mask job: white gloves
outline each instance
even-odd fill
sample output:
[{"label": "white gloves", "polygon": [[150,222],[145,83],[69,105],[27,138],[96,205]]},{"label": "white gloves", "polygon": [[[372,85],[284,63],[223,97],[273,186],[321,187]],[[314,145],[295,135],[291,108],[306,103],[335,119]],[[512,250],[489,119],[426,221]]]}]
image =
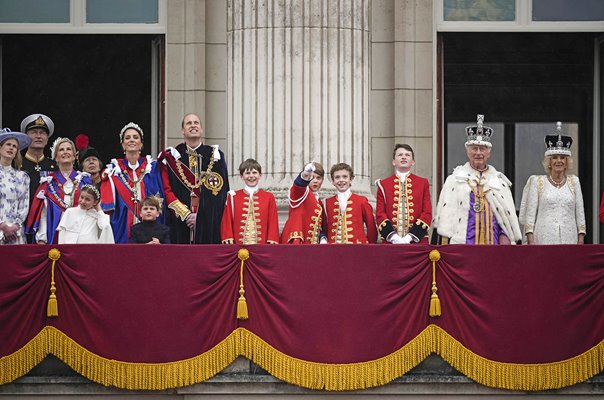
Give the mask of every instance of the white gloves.
[{"label": "white gloves", "polygon": [[314,161],[309,162],[304,168],[304,172],[312,173],[313,172],[316,170],[315,166]]},{"label": "white gloves", "polygon": [[405,244],[409,244],[413,242],[413,239],[411,235],[410,234],[406,234],[401,240],[403,241],[400,243]]},{"label": "white gloves", "polygon": [[393,244],[409,244],[413,242],[412,235],[408,234],[403,237],[402,237],[395,233],[396,234],[392,234],[388,241]]},{"label": "white gloves", "polygon": [[319,244],[328,244],[328,240],[324,237],[321,237],[320,240]]}]

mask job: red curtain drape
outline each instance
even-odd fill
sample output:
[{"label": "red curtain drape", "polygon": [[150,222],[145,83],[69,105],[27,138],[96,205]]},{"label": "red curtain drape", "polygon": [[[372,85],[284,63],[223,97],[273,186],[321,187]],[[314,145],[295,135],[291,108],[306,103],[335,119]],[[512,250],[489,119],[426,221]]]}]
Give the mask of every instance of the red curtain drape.
[{"label": "red curtain drape", "polygon": [[[9,368],[12,356],[24,348],[46,327],[53,327],[87,351],[101,358],[127,363],[175,363],[207,353],[229,337],[232,345],[229,356],[261,357],[259,348],[232,336],[233,332],[247,331],[277,354],[304,362],[329,365],[362,363],[388,357],[415,340],[429,327],[437,327],[472,356],[494,363],[541,365],[569,360],[591,350],[587,377],[604,367],[604,246],[433,246],[337,245],[324,246],[268,245],[247,246],[250,257],[244,262],[243,277],[249,319],[237,320],[241,264],[237,246],[223,245],[194,246],[98,245],[71,245],[55,246],[62,254],[55,267],[55,275],[58,317],[47,317],[51,271],[50,246],[0,246],[0,358],[0,367]],[[443,315],[436,317],[428,316],[433,272],[428,255],[435,247],[441,254],[436,266],[436,282]],[[432,336],[421,344],[423,351],[448,354],[442,339]],[[49,352],[55,352],[54,344],[47,344]]]}]

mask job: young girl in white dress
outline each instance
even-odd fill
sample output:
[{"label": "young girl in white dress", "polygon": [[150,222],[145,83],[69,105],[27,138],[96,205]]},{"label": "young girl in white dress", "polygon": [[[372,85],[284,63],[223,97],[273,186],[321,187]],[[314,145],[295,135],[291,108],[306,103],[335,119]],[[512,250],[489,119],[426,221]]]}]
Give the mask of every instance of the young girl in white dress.
[{"label": "young girl in white dress", "polygon": [[100,198],[100,194],[97,188],[92,185],[84,185],[81,189],[78,206],[69,208],[64,212],[57,228],[59,244],[106,243],[114,243],[114,239],[109,216],[103,212],[99,204]]}]

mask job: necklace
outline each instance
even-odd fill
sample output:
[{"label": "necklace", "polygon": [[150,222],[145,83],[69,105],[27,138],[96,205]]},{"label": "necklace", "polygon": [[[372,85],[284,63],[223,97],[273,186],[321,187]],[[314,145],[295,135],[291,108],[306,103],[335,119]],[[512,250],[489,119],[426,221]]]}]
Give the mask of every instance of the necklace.
[{"label": "necklace", "polygon": [[[137,185],[141,182],[147,173],[146,169],[143,169],[139,178],[135,180],[136,179],[131,179],[127,173],[122,172],[118,174],[119,178],[130,191],[133,195],[132,199],[135,203],[140,200],[138,199],[139,193],[138,194],[139,189]],[[132,186],[130,183],[131,180]]]},{"label": "necklace", "polygon": [[474,212],[478,213],[483,211],[484,207],[484,203],[486,200],[484,199],[485,195],[485,194],[481,187],[477,186],[476,188],[472,187],[471,189],[474,194],[474,199],[475,201],[473,207]]},{"label": "necklace", "polygon": [[548,175],[548,179],[551,184],[555,187],[559,189],[560,188],[566,183],[566,176],[563,177],[561,181],[555,181],[551,175]]},{"label": "necklace", "polygon": [[65,192],[64,186],[59,183],[57,184],[63,189],[65,197],[70,196],[70,204],[64,201],[64,199],[60,197],[55,188],[52,181],[47,184],[48,188],[52,194],[56,201],[62,208],[66,209],[72,206],[74,202],[74,196],[72,196],[78,187],[80,181],[76,179],[73,182],[73,187],[70,193]]},{"label": "necklace", "polygon": [[[183,167],[187,167],[179,160],[176,160],[176,165],[181,181],[192,191],[199,188],[202,184],[207,188],[214,192],[215,186],[219,186],[218,191],[222,186],[222,177],[218,174],[212,171],[215,161],[213,152],[210,157],[210,161],[205,172],[197,172],[198,168],[197,161],[195,165],[191,165],[193,174],[195,179],[194,183],[189,182],[184,172]],[[193,155],[195,160],[200,156],[196,154],[192,154],[187,150],[187,155]],[[214,182],[219,178],[220,183]]]}]

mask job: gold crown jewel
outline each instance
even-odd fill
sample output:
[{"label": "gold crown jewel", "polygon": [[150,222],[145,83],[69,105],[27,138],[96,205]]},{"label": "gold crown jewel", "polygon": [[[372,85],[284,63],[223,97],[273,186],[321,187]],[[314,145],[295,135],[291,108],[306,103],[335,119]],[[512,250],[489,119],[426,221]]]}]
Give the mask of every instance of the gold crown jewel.
[{"label": "gold crown jewel", "polygon": [[571,156],[570,148],[573,142],[572,137],[564,135],[562,129],[562,124],[559,120],[556,124],[556,132],[552,135],[546,135],[545,140],[546,149],[545,156],[560,155]]},{"label": "gold crown jewel", "polygon": [[484,126],[484,115],[478,113],[477,118],[477,122],[476,126],[470,126],[466,127],[466,133],[467,137],[466,146],[471,145],[481,145],[491,147],[491,137],[493,133],[493,129],[490,127]]},{"label": "gold crown jewel", "polygon": [[120,134],[120,142],[124,141],[123,140],[123,136],[126,130],[131,129],[133,129],[140,133],[141,139],[142,140],[144,136],[144,134],[142,128],[137,124],[133,122],[130,122],[127,124],[121,129]]}]

